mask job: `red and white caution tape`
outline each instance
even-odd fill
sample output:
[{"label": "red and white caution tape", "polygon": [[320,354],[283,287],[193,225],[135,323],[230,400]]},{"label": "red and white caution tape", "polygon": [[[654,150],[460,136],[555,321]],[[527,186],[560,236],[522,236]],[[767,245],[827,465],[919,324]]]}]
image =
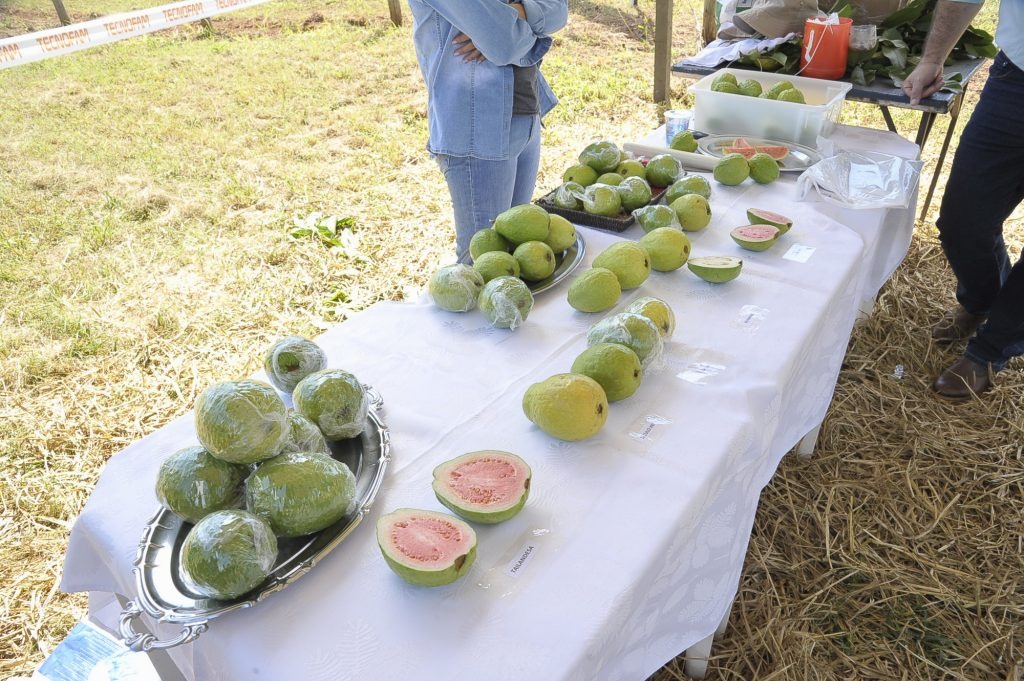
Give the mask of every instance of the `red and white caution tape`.
[{"label": "red and white caution tape", "polygon": [[265,3],[271,0],[188,0],[147,9],[112,15],[89,21],[0,40],[0,69],[62,55],[181,25],[236,10]]}]

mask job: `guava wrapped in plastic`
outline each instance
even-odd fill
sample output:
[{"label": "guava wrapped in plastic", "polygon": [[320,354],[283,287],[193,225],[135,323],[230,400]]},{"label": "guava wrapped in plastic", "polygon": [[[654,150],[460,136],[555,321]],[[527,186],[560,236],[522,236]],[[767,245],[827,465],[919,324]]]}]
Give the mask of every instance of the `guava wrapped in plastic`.
[{"label": "guava wrapped in plastic", "polygon": [[274,566],[278,552],[277,540],[268,523],[245,510],[224,510],[207,515],[190,530],[182,545],[180,555],[180,567],[192,589],[205,597],[223,600],[236,598],[250,591],[264,581]]},{"label": "guava wrapped in plastic", "polygon": [[599,174],[615,171],[623,157],[622,150],[611,140],[600,140],[586,146],[579,156],[580,163],[590,166]]},{"label": "guava wrapped in plastic", "polygon": [[667,205],[657,204],[655,205],[649,205],[633,210],[632,213],[637,222],[645,232],[650,232],[656,229],[664,227],[669,227],[682,230],[682,226],[678,219],[676,212]]},{"label": "guava wrapped in plastic", "polygon": [[556,189],[552,198],[552,203],[557,207],[569,210],[578,210],[582,208],[582,204],[579,197],[584,191],[584,186],[578,183],[570,181],[563,184]]},{"label": "guava wrapped in plastic", "polygon": [[479,306],[481,311],[494,327],[514,330],[524,322],[532,309],[534,302],[532,293],[527,285],[520,279],[508,276],[503,276],[490,280],[481,292],[479,298]]},{"label": "guava wrapped in plastic", "polygon": [[656,324],[646,317],[638,313],[623,312],[606,318],[597,323],[588,331],[587,338],[588,347],[600,343],[616,343],[626,346],[635,352],[645,370],[656,366],[662,359],[664,341]]},{"label": "guava wrapped in plastic", "polygon": [[280,455],[259,465],[246,481],[246,505],[249,511],[267,521],[276,535],[283,537],[301,536],[319,531],[335,523],[351,511],[355,502],[356,482],[353,473],[346,465],[326,455],[315,453],[294,452]]},{"label": "guava wrapped in plastic", "polygon": [[434,304],[445,310],[455,312],[463,312],[471,310],[476,306],[478,295],[484,285],[484,280],[480,273],[471,267],[461,263],[442,267],[435,272],[429,283],[429,292]]},{"label": "guava wrapped in plastic", "polygon": [[601,183],[595,183],[585,188],[584,192],[579,195],[584,211],[591,214],[608,217],[614,217],[620,214],[622,207],[622,199],[617,187]]},{"label": "guava wrapped in plastic", "polygon": [[327,439],[334,440],[355,437],[364,430],[369,406],[369,397],[359,380],[351,373],[338,369],[331,369],[314,373],[302,380],[296,387],[293,393],[293,399],[296,410],[313,422]]},{"label": "guava wrapped in plastic", "polygon": [[232,463],[249,464],[278,455],[288,436],[287,408],[275,390],[266,383],[250,380],[239,380],[219,383],[209,387],[198,397],[195,408],[195,424],[197,436],[201,444],[215,457]]},{"label": "guava wrapped in plastic", "polygon": [[242,498],[243,483],[250,470],[246,466],[223,461],[213,456],[203,447],[193,446],[179,450],[164,460],[159,471],[156,486],[156,494],[161,504],[189,522],[195,523],[210,513],[238,506]]},{"label": "guava wrapped in plastic", "polygon": [[288,414],[289,430],[289,437],[284,446],[281,453],[296,452],[315,452],[330,455],[330,450],[326,440],[316,424],[299,412],[290,409]]},{"label": "guava wrapped in plastic", "polygon": [[269,349],[264,359],[264,369],[271,383],[281,391],[290,393],[302,378],[314,372],[326,368],[327,364],[326,354],[316,343],[303,337],[289,336],[276,341]]},{"label": "guava wrapped in plastic", "polygon": [[676,327],[676,320],[673,309],[663,300],[652,297],[642,297],[635,300],[627,306],[624,312],[639,314],[648,318],[656,325],[663,339],[667,340],[671,338]]}]

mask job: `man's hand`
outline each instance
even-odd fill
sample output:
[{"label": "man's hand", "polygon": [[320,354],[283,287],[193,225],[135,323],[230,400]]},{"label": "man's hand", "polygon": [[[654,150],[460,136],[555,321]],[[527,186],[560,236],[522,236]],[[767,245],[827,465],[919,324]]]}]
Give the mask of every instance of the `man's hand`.
[{"label": "man's hand", "polygon": [[944,83],[943,65],[939,63],[922,61],[906,79],[901,87],[910,100],[910,105],[918,105],[921,99],[929,96],[941,89]]},{"label": "man's hand", "polygon": [[465,62],[475,62],[480,63],[486,61],[486,57],[477,49],[469,37],[463,33],[459,33],[453,40],[453,43],[458,46],[454,53],[456,56],[462,56]]}]

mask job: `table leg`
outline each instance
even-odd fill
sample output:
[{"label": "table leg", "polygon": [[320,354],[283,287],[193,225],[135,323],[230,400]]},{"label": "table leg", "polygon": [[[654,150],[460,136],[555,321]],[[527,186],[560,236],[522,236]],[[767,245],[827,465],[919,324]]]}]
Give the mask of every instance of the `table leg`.
[{"label": "table leg", "polygon": [[884,119],[889,130],[890,131],[899,134],[899,132],[892,117],[888,106],[880,106],[880,108]]},{"label": "table leg", "polygon": [[685,653],[684,672],[686,676],[692,679],[704,679],[706,674],[714,635],[713,633],[704,639],[688,648]]},{"label": "table leg", "polygon": [[924,220],[931,203],[937,183],[938,178],[941,174],[944,162],[958,119],[966,88],[966,85],[963,92],[950,108],[950,120],[948,126],[936,165],[933,173],[920,216],[920,220]]},{"label": "table leg", "polygon": [[915,142],[922,151],[926,142],[937,114],[930,112],[923,112],[916,137]]},{"label": "table leg", "polygon": [[801,439],[797,445],[797,454],[803,459],[810,459],[814,451],[822,424],[819,424],[809,432]]},{"label": "table leg", "polygon": [[718,639],[725,635],[732,609],[735,603],[735,597],[734,597],[714,634],[713,638]]}]

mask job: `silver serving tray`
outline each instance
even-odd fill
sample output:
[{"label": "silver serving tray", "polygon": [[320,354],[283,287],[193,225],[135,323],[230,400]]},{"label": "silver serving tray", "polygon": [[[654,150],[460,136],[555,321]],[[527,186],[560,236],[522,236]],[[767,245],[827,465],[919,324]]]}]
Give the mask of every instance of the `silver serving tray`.
[{"label": "silver serving tray", "polygon": [[585,245],[582,234],[577,231],[575,243],[561,255],[556,255],[556,258],[560,258],[555,270],[549,277],[535,282],[528,283],[529,290],[535,295],[554,287],[563,280],[577,268],[582,261],[585,254]]},{"label": "silver serving tray", "polygon": [[[356,478],[356,499],[353,511],[333,525],[312,535],[294,538],[280,538],[278,559],[271,573],[263,584],[244,596],[234,600],[217,600],[204,597],[191,590],[179,567],[179,548],[193,525],[162,507],[149,521],[139,545],[133,570],[139,598],[128,602],[120,617],[119,632],[126,645],[135,652],[168,648],[190,642],[208,629],[210,621],[229,612],[253,606],[297,580],[342,542],[355,528],[367,513],[381,485],[390,457],[390,434],[380,415],[383,405],[380,395],[367,385],[371,402],[365,430],[359,437],[329,442],[333,457],[349,466]],[[172,640],[161,640],[149,633],[134,631],[132,622],[143,613],[162,622],[182,625],[182,632]]]},{"label": "silver serving tray", "polygon": [[818,152],[810,147],[793,142],[780,141],[745,135],[708,135],[698,140],[698,151],[713,157],[720,157],[725,154],[724,147],[731,146],[737,137],[744,137],[751,145],[784,146],[789,147],[789,153],[786,158],[779,162],[780,171],[801,173],[822,158]]}]

